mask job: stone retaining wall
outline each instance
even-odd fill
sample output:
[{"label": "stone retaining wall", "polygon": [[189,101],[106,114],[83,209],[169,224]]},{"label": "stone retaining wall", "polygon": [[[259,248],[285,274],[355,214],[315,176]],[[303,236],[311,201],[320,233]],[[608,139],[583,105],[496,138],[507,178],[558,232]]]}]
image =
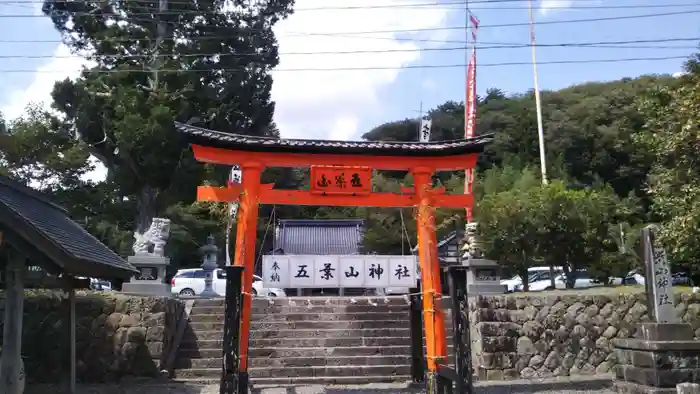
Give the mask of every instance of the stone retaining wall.
[{"label": "stone retaining wall", "polygon": [[[115,381],[124,376],[157,376],[168,352],[171,348],[178,318],[184,307],[181,301],[165,298],[129,296],[107,293],[78,292],[76,296],[77,379],[83,382],[104,382]],[[22,350],[28,382],[55,382],[63,380],[69,375],[70,340],[68,303],[64,293],[47,291],[27,292],[24,302],[23,346]],[[0,320],[4,319],[4,297],[0,302]]]},{"label": "stone retaining wall", "polygon": [[[611,373],[617,362],[611,343],[612,338],[634,337],[638,322],[649,321],[645,295],[640,293],[619,295],[507,296],[479,297],[470,303],[470,318],[472,325],[473,360],[478,378],[489,380]],[[691,324],[695,332],[696,340],[700,335],[700,295],[683,294],[675,297],[676,310],[681,320]]]}]

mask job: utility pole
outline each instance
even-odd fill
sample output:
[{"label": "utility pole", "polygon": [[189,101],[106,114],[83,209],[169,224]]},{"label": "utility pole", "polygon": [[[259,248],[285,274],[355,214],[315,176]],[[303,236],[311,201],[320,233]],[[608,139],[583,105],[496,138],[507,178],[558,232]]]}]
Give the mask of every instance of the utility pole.
[{"label": "utility pole", "polygon": [[537,120],[539,144],[540,162],[541,168],[542,184],[544,185],[548,184],[546,165],[546,160],[544,136],[543,127],[542,112],[536,60],[535,36],[533,12],[533,0],[529,0],[529,19],[533,69],[534,75],[534,85]]},{"label": "utility pole", "polygon": [[167,11],[168,5],[168,0],[159,0],[159,9],[157,31],[156,41],[154,54],[153,69],[153,86],[154,90],[158,85],[159,81],[159,72],[162,65],[161,47],[163,42],[165,38],[166,30],[166,25],[163,19],[163,14]]}]

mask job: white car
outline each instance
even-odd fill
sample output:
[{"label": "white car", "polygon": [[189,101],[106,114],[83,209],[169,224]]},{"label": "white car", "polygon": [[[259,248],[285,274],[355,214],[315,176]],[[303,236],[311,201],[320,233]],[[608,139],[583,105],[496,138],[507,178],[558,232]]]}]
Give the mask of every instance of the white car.
[{"label": "white car", "polygon": [[[598,282],[589,276],[586,271],[578,271],[574,283],[574,288],[582,289],[596,287],[605,285],[605,283]],[[529,284],[529,291],[537,291],[552,290],[551,278],[540,280],[536,280]],[[565,275],[562,273],[555,277],[555,289],[566,289]],[[609,284],[615,284],[619,285],[623,280],[620,278],[609,278]]]},{"label": "white car", "polygon": [[[182,269],[177,271],[171,282],[171,291],[174,295],[185,296],[195,296],[202,293],[205,287],[205,274],[203,269],[198,268],[192,269]],[[276,288],[263,288],[263,280],[260,276],[254,275],[253,280],[252,291],[253,295],[269,296],[274,297],[286,297],[286,293],[284,289]],[[214,269],[214,275],[212,285],[214,292],[222,296],[225,296],[226,280],[226,271],[222,269]]]},{"label": "white car", "polygon": [[[509,279],[500,280],[500,284],[506,286],[508,294],[509,293],[517,291],[522,291],[522,279],[519,275],[515,275],[515,276]],[[528,269],[529,283],[533,282],[533,277],[539,279],[539,275],[546,275],[549,279],[550,267],[545,266],[529,267]],[[555,273],[561,271],[561,267],[554,267]]]}]

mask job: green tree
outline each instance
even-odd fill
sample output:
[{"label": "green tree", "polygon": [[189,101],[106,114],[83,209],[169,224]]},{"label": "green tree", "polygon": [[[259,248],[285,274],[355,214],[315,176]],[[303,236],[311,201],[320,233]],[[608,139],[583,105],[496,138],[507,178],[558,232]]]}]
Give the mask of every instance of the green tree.
[{"label": "green tree", "polygon": [[538,187],[529,187],[524,189],[514,188],[510,190],[487,194],[480,201],[477,216],[480,234],[486,257],[498,261],[507,271],[517,273],[522,279],[524,292],[529,290],[528,269],[538,257],[537,234],[542,225],[538,221],[540,217],[537,212],[539,208],[537,196]]},{"label": "green tree", "polygon": [[700,70],[697,66],[700,55],[695,55],[686,65],[687,75],[680,78],[677,86],[660,86],[648,92],[641,102],[641,110],[646,120],[643,132],[636,134],[636,140],[643,149],[647,149],[654,156],[654,163],[648,179],[647,190],[653,201],[652,211],[655,221],[660,221],[662,225],[660,240],[670,253],[675,264],[689,269],[696,277],[700,272],[700,246],[697,241],[700,236],[700,167],[698,163],[700,132]]},{"label": "green tree", "polygon": [[199,119],[199,123],[214,129],[254,135],[273,135],[277,132],[272,122],[273,104],[270,100],[271,77],[269,72],[278,62],[276,39],[272,31],[273,25],[291,12],[291,1],[267,2],[244,7],[225,7],[223,2],[210,0],[201,2],[172,2],[166,12],[157,11],[158,4],[139,1],[91,2],[64,2],[46,1],[43,8],[72,50],[85,55],[97,65],[86,70],[76,82],[66,80],[56,85],[53,93],[54,107],[65,115],[65,130],[84,141],[91,151],[108,169],[108,177],[119,185],[120,193],[136,201],[135,229],[140,232],[149,226],[152,218],[180,201],[193,201],[196,183],[213,174],[221,183],[225,178],[226,168],[209,174],[193,160],[184,142],[173,127],[173,120]]},{"label": "green tree", "polygon": [[29,184],[42,191],[46,192],[70,189],[83,185],[81,178],[93,168],[88,161],[88,151],[68,135],[61,132],[59,120],[41,108],[35,105],[30,105],[22,116],[6,125],[3,120],[4,133],[0,133],[0,173],[9,176],[25,184]]},{"label": "green tree", "polygon": [[634,207],[634,203],[623,202],[611,189],[607,188],[597,190],[592,188],[578,189],[567,188],[565,184],[559,181],[555,181],[540,189],[538,205],[539,221],[542,225],[538,233],[538,243],[539,253],[548,264],[554,266],[561,266],[565,274],[567,287],[573,287],[578,272],[585,269],[595,278],[605,282],[612,275],[622,275],[626,265],[624,259],[614,257],[618,250],[616,244],[609,231],[611,225],[626,219],[634,213],[634,209],[627,209],[627,203]]}]

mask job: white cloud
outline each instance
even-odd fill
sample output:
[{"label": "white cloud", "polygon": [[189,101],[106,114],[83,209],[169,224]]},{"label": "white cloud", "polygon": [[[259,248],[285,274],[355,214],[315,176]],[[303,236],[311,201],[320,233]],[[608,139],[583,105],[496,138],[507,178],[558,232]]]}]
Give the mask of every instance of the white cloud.
[{"label": "white cloud", "polygon": [[[409,7],[346,9],[317,11],[299,11],[288,19],[280,23],[276,29],[281,52],[384,51],[409,50],[404,52],[302,55],[282,55],[278,69],[323,69],[344,68],[401,67],[415,62],[420,58],[419,45],[413,41],[401,41],[396,39],[396,33],[361,34],[360,37],[374,37],[374,39],[365,39],[349,36],[291,35],[295,32],[307,32],[319,34],[328,34],[365,31],[378,31],[432,28],[441,26],[446,19],[448,11],[443,8]],[[394,82],[400,70],[387,70],[274,72],[273,99],[277,102],[275,119],[283,135],[290,138],[331,138],[341,140],[353,137],[359,132],[358,125],[364,116],[382,111],[377,95],[380,89],[385,88]],[[379,5],[375,0],[336,0],[332,2],[321,0],[296,0],[297,9],[325,7],[358,7]],[[406,0],[384,0],[381,4],[408,4]],[[441,35],[429,34],[429,39],[441,39]]]},{"label": "white cloud", "polygon": [[543,15],[550,14],[558,10],[567,8],[573,5],[573,0],[541,0],[539,6],[539,13]]},{"label": "white cloud", "polygon": [[[10,92],[5,99],[10,103],[1,109],[3,114],[7,120],[15,119],[22,115],[27,106],[31,103],[47,106],[51,105],[51,92],[55,82],[67,78],[75,78],[79,75],[81,68],[85,63],[83,59],[71,56],[69,48],[61,44],[56,49],[51,60],[37,69],[34,79],[29,87],[21,91]],[[67,72],[57,73],[58,70]]]},{"label": "white cloud", "polygon": [[[550,15],[556,12],[572,7],[574,4],[574,0],[540,0],[538,12],[542,16],[546,15]],[[599,5],[602,3],[602,0],[593,0],[595,1],[586,2],[586,6],[590,6]]]}]

